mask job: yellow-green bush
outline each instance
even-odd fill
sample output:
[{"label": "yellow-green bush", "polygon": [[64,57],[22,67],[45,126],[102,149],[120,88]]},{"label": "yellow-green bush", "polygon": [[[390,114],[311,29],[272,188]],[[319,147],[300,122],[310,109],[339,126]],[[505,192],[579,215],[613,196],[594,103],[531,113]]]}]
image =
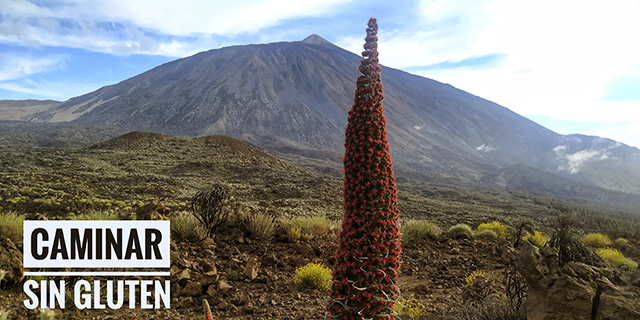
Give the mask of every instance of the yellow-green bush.
[{"label": "yellow-green bush", "polygon": [[426,221],[413,221],[405,224],[400,227],[400,232],[402,235],[402,240],[404,244],[406,244],[412,241],[422,239],[429,237],[432,238],[436,238],[443,232],[438,226],[433,223]]},{"label": "yellow-green bush", "polygon": [[449,233],[451,237],[457,237],[463,235],[468,235],[466,236],[471,237],[473,236],[473,232],[470,226],[466,224],[458,224],[448,229],[448,233]]},{"label": "yellow-green bush", "polygon": [[622,269],[630,271],[634,271],[637,270],[638,266],[638,263],[629,258],[626,258],[620,267]]},{"label": "yellow-green bush", "polygon": [[629,240],[624,238],[618,238],[613,242],[613,246],[614,246],[617,248],[623,248],[629,245]]},{"label": "yellow-green bush", "polygon": [[637,268],[637,264],[632,260],[625,257],[621,252],[616,249],[610,248],[597,248],[596,252],[602,259],[610,265],[614,267],[623,267],[627,269],[634,270]]},{"label": "yellow-green bush", "polygon": [[591,233],[586,235],[582,238],[582,239],[584,243],[590,246],[595,247],[604,247],[610,245],[612,242],[608,236],[601,233]]},{"label": "yellow-green bush", "polygon": [[18,244],[22,243],[23,233],[23,227],[24,215],[19,215],[14,212],[10,212],[6,213],[0,213],[0,238],[9,238],[13,243]]},{"label": "yellow-green bush", "polygon": [[310,263],[306,265],[301,267],[300,267],[295,270],[294,284],[302,287],[309,288],[322,292],[328,291],[331,287],[331,283],[332,279],[331,270],[322,263]]},{"label": "yellow-green bush", "polygon": [[534,235],[528,232],[521,238],[525,241],[528,241],[538,247],[543,247],[549,241],[548,237],[539,231],[535,230],[537,231],[534,231]]},{"label": "yellow-green bush", "polygon": [[480,270],[476,270],[474,271],[465,277],[466,286],[470,287],[471,286],[473,285],[477,278],[482,277],[482,278],[486,278],[486,275],[484,271]]},{"label": "yellow-green bush", "polygon": [[428,310],[426,306],[425,306],[415,299],[415,296],[411,294],[411,298],[407,299],[402,298],[397,301],[394,305],[394,309],[398,315],[409,315],[416,320],[419,316],[428,314]]},{"label": "yellow-green bush", "polygon": [[507,238],[505,237],[509,234],[508,227],[508,226],[496,221],[494,221],[490,223],[483,223],[478,226],[477,229],[478,232],[485,230],[491,230],[495,232],[499,238]]}]

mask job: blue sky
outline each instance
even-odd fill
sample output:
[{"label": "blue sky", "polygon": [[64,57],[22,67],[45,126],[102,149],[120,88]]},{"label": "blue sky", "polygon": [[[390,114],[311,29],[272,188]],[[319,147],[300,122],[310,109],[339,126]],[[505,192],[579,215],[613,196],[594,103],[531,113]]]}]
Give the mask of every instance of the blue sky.
[{"label": "blue sky", "polygon": [[640,28],[640,0],[571,0],[555,1],[501,0],[447,1],[443,0],[379,1],[326,0],[322,1],[258,0],[232,1],[200,0],[175,1],[171,0],[0,0],[0,99],[46,99],[65,100],[126,79],[163,63],[202,51],[230,45],[302,40],[313,32],[352,52],[360,52],[367,18],[377,17],[380,28],[380,59],[382,64],[441,81],[500,104],[559,133],[580,133],[608,137],[640,148],[640,44],[637,40],[637,32]]}]

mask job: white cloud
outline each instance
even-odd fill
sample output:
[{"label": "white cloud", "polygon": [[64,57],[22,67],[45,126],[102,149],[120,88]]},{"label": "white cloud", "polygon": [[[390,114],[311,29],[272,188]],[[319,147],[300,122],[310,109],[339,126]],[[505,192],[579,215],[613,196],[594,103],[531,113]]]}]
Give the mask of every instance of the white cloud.
[{"label": "white cloud", "polygon": [[72,0],[60,3],[36,5],[27,0],[0,0],[0,5],[3,9],[3,18],[0,22],[0,41],[35,46],[58,46],[82,48],[102,52],[117,54],[130,54],[137,53],[182,56],[219,46],[210,36],[231,37],[244,33],[256,32],[263,28],[276,25],[287,19],[322,15],[328,13],[338,5],[349,0],[309,1],[275,0],[271,1],[223,1],[193,0],[176,2],[172,0],[102,0],[92,1]]},{"label": "white cloud", "polygon": [[567,146],[558,146],[552,150],[557,154],[561,161],[561,163],[558,168],[559,171],[567,171],[572,174],[577,174],[588,162],[608,160],[612,154],[606,149],[587,149],[578,151],[574,153],[567,153]]},{"label": "white cloud", "polygon": [[[424,0],[415,17],[408,17],[416,28],[390,31],[381,27],[380,40],[381,63],[399,69],[415,66],[427,66],[449,61],[461,61],[467,58],[499,53],[504,57],[499,64],[488,68],[445,68],[414,72],[420,75],[447,83],[502,105],[520,114],[549,116],[553,119],[617,123],[640,122],[640,101],[602,101],[612,80],[625,75],[640,73],[640,45],[636,39],[636,30],[640,30],[640,0],[613,0],[609,1],[583,0],[555,1],[551,0],[529,1],[497,0],[462,2],[435,0]],[[340,42],[353,52],[361,52],[362,39],[343,38]],[[606,137],[636,136],[635,141],[640,141],[632,126],[623,126],[628,132],[599,132]],[[622,140],[626,143],[635,144],[629,140]]]},{"label": "white cloud", "polygon": [[497,150],[497,148],[489,145],[483,144],[475,149],[478,151],[487,152],[489,152]]},{"label": "white cloud", "polygon": [[59,56],[53,57],[31,58],[29,57],[19,56],[12,53],[6,53],[4,54],[0,54],[0,81],[6,81],[26,77],[35,74],[63,69],[64,65],[64,58]]}]

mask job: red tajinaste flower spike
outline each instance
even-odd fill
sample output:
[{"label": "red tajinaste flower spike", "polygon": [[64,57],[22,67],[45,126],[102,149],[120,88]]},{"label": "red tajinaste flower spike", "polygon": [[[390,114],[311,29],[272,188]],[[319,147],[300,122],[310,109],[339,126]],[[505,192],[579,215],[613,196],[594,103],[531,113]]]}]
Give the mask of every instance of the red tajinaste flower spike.
[{"label": "red tajinaste flower spike", "polygon": [[371,18],[368,25],[360,68],[362,75],[358,77],[353,106],[349,113],[345,142],[345,155],[343,161],[345,169],[343,230],[340,236],[340,248],[336,253],[330,302],[327,309],[332,319],[394,319],[393,304],[398,295],[397,282],[397,269],[400,265],[400,236],[397,223],[398,214],[396,188],[386,132],[386,121],[382,104],[383,99],[381,78],[377,47],[377,21]]}]

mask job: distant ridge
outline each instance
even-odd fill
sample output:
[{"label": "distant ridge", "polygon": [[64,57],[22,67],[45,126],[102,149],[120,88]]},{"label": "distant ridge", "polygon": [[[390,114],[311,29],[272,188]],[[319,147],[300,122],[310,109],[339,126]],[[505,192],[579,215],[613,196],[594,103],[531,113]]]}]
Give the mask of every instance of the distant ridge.
[{"label": "distant ridge", "polygon": [[[352,106],[360,56],[340,48],[315,34],[301,41],[227,47],[208,51],[170,62],[121,82],[69,100],[31,117],[32,121],[65,122],[89,126],[103,126],[161,133],[184,137],[223,135],[246,141],[278,156],[305,165],[310,157],[314,165],[322,166],[331,160],[332,171],[338,173],[343,152],[344,136],[349,110]],[[383,66],[382,70],[385,115],[394,168],[399,174],[416,178],[450,178],[468,181],[493,181],[502,185],[526,188],[527,184],[510,183],[504,179],[522,179],[522,175],[536,175],[540,170],[564,177],[568,181],[619,191],[640,194],[640,150],[607,139],[578,135],[560,135],[497,104],[440,82]],[[495,173],[514,165],[518,168],[530,167],[537,170],[522,170],[522,174],[503,174],[494,178]]]}]

